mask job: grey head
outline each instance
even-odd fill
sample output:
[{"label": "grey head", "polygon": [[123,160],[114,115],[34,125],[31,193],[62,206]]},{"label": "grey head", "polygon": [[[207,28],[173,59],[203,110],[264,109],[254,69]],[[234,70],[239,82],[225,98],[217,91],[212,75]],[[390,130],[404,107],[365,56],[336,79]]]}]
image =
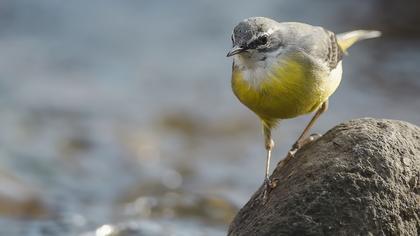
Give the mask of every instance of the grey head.
[{"label": "grey head", "polygon": [[271,19],[263,17],[252,17],[242,21],[236,25],[234,29],[231,37],[233,46],[227,55],[229,57],[238,54],[246,52],[250,53],[261,52],[266,52],[273,51],[277,49],[281,46],[281,40],[277,34],[273,34],[279,27],[279,23]]}]

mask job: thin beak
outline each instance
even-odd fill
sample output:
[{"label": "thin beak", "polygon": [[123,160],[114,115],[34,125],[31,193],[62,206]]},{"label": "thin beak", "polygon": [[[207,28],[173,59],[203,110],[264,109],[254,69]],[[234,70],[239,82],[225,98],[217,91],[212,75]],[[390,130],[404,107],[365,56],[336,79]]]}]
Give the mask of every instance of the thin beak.
[{"label": "thin beak", "polygon": [[235,46],[228,52],[227,57],[231,57],[232,56],[243,52],[246,51],[246,48],[243,48],[239,46]]}]

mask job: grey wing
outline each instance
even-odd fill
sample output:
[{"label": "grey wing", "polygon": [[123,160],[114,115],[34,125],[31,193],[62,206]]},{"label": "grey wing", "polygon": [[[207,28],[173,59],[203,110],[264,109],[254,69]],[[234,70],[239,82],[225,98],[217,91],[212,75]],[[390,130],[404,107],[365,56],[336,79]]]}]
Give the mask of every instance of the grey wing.
[{"label": "grey wing", "polygon": [[325,32],[329,35],[329,39],[327,42],[328,47],[328,51],[325,59],[331,69],[332,69],[336,68],[337,64],[342,60],[344,53],[340,46],[338,44],[337,40],[336,35],[332,32],[325,30]]},{"label": "grey wing", "polygon": [[290,44],[293,44],[298,47],[305,52],[320,61],[324,62],[331,70],[335,68],[339,63],[342,59],[344,53],[338,44],[336,36],[333,32],[327,30],[321,27],[313,26],[305,24],[292,22],[294,23],[286,23],[283,25],[287,25],[287,33],[283,31],[283,36],[289,36],[288,39]]}]

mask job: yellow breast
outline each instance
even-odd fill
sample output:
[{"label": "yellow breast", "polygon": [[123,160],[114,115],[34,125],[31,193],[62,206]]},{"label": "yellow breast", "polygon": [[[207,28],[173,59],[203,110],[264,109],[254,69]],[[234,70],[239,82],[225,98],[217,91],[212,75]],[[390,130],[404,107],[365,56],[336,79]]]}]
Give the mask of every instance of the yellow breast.
[{"label": "yellow breast", "polygon": [[[320,68],[305,66],[294,60],[290,60],[286,62],[266,70],[266,73],[260,73],[257,75],[245,69],[234,66],[232,77],[232,85],[233,91],[240,101],[264,120],[271,120],[291,118],[311,112],[315,110],[335,91],[339,84],[341,79],[341,63],[330,74],[330,72]],[[257,76],[261,78],[253,78]]]}]

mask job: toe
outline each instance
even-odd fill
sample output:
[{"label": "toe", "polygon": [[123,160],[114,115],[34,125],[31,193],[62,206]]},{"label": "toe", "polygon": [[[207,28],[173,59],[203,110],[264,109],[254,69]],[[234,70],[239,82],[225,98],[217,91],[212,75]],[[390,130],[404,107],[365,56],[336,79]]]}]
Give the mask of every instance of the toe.
[{"label": "toe", "polygon": [[287,157],[285,158],[293,158],[298,149],[293,149],[289,151]]},{"label": "toe", "polygon": [[321,136],[322,138],[322,135],[317,133],[313,133],[315,134],[312,134],[308,137],[307,142],[312,142],[320,138]]},{"label": "toe", "polygon": [[273,189],[277,187],[278,185],[279,180],[277,178],[273,178],[270,182],[270,188]]},{"label": "toe", "polygon": [[262,197],[262,201],[264,205],[268,200],[268,197],[271,191],[276,187],[277,187],[278,179],[275,179],[271,180],[268,178],[267,177],[264,181],[264,187]]}]

